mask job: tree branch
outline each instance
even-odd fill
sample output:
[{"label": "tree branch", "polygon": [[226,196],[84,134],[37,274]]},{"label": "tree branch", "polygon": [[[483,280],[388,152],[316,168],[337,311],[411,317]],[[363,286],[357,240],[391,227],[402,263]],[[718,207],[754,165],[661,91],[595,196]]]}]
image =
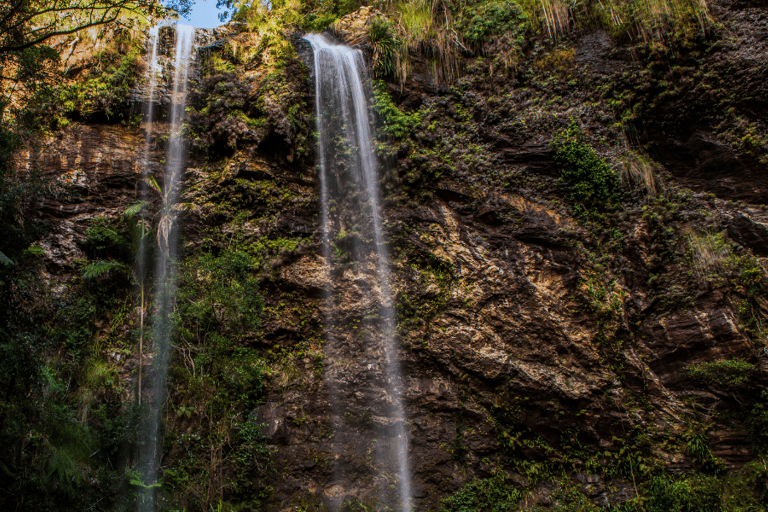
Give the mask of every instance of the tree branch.
[{"label": "tree branch", "polygon": [[117,20],[119,16],[119,10],[111,18],[105,19],[108,13],[105,13],[101,20],[84,23],[72,29],[53,31],[36,38],[17,45],[6,46],[0,46],[0,54],[8,52],[14,52],[21,51],[41,43],[51,38],[58,36],[69,35],[82,30],[111,23]]}]

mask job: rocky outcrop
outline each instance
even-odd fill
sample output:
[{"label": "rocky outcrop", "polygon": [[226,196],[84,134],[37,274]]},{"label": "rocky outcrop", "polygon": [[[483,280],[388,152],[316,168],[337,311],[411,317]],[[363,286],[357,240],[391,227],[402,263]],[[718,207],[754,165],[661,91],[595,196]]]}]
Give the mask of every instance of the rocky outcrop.
[{"label": "rocky outcrop", "polygon": [[[466,61],[465,73],[453,89],[437,87],[424,66],[388,92],[403,113],[421,112],[419,124],[403,139],[382,136],[389,164],[383,177],[386,224],[392,256],[393,287],[417,511],[436,509],[440,500],[470,481],[499,474],[531,492],[529,505],[555,504],[558,478],[567,479],[596,504],[622,503],[636,495],[637,484],[624,476],[597,476],[600,467],[618,467],[629,450],[655,468],[681,473],[703,465],[684,446],[683,433],[701,434],[724,467],[737,468],[752,458],[746,415],[764,381],[765,355],[759,331],[766,280],[759,266],[768,253],[768,217],[760,206],[766,195],[762,145],[751,150],[735,142],[742,132],[725,130],[727,108],[705,117],[701,109],[723,99],[702,89],[729,58],[740,71],[757,65],[756,78],[740,73],[734,86],[742,99],[730,103],[741,120],[757,123],[762,103],[749,107],[743,98],[762,93],[762,42],[739,17],[726,20],[738,38],[719,50],[710,39],[697,42],[704,55],[701,71],[661,68],[644,46],[622,46],[603,31],[574,35],[562,42],[574,50],[566,69],[551,70],[540,63],[546,50],[526,46],[526,63],[502,78],[492,73],[487,60]],[[184,201],[194,205],[183,222],[185,252],[219,254],[238,246],[254,256],[266,306],[259,332],[233,333],[238,348],[262,358],[267,391],[250,413],[261,423],[274,471],[261,475],[274,492],[267,500],[271,510],[385,502],[392,484],[377,461],[394,432],[383,386],[384,354],[372,349],[379,334],[372,327],[379,286],[373,254],[358,265],[329,269],[321,254],[317,179],[312,146],[311,60],[305,45],[272,47],[269,39],[233,27],[205,45],[223,64],[201,67],[189,111],[191,150]],[[21,153],[18,165],[48,180],[53,191],[37,201],[35,215],[49,230],[37,243],[45,252],[48,272],[63,283],[73,278],[89,222],[102,215],[114,221],[138,196],[144,134],[135,127],[84,122],[63,128],[39,154]],[[586,217],[575,213],[553,157],[552,137],[575,118],[591,145],[618,170],[629,143],[615,124],[614,108],[637,108],[637,118],[628,120],[645,148],[660,164],[658,197],[626,184],[620,209]],[[737,390],[691,379],[690,369],[702,363],[736,360],[755,367],[750,382]],[[185,408],[169,414],[169,432],[180,434],[164,463],[169,467],[192,451],[204,413]],[[381,13],[367,7],[336,22],[334,33],[348,44],[366,46],[368,19]],[[700,277],[691,237],[721,234],[728,251]],[[177,348],[175,365],[198,371],[195,348],[187,339]],[[148,167],[162,173],[162,120],[152,138]],[[524,471],[537,463],[558,473],[539,479]],[[169,401],[190,400],[193,385],[186,381]],[[136,357],[129,358],[121,377],[133,385]],[[681,84],[667,95],[657,95],[660,79]],[[725,14],[748,15],[735,5],[721,4]],[[224,456],[216,471],[236,473]]]}]

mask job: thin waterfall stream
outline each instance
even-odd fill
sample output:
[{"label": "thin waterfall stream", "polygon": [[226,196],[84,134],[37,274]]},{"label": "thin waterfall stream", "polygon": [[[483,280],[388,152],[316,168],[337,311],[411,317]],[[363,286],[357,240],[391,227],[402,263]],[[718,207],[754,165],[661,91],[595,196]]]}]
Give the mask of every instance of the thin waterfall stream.
[{"label": "thin waterfall stream", "polygon": [[[147,66],[146,75],[146,90],[147,96],[144,110],[145,120],[145,138],[141,169],[143,179],[139,182],[140,194],[140,199],[143,203],[147,203],[147,180],[151,174],[149,170],[155,106],[155,91],[157,87],[159,26],[150,28],[149,35],[150,60]],[[139,309],[140,323],[140,332],[137,401],[141,406],[142,398],[142,368],[144,357],[144,327],[146,312],[146,305],[145,288],[147,268],[147,255],[148,251],[146,235],[148,228],[148,220],[146,216],[146,212],[143,207],[138,225],[138,243],[136,259],[138,280],[140,287],[140,305]]]},{"label": "thin waterfall stream", "polygon": [[[386,402],[388,441],[378,452],[382,466],[392,465],[397,481],[397,510],[411,512],[411,485],[405,412],[402,400],[403,380],[396,343],[394,301],[391,284],[387,243],[382,216],[382,203],[369,97],[370,84],[362,54],[359,50],[336,44],[324,35],[311,34],[304,37],[312,46],[314,57],[316,111],[317,123],[323,253],[329,273],[326,294],[330,313],[326,315],[326,331],[333,331],[333,280],[330,273],[342,265],[335,242],[343,239],[359,272],[371,266],[378,282],[377,333],[370,337],[367,352],[376,356],[367,367],[371,368],[381,363],[383,374],[381,396]],[[332,403],[338,403],[340,396],[332,398]],[[339,393],[332,385],[330,393]]]},{"label": "thin waterfall stream", "polygon": [[[146,486],[143,497],[139,502],[139,511],[152,512],[157,509],[155,493],[161,459],[162,435],[162,411],[166,396],[167,373],[171,346],[172,324],[171,316],[174,308],[176,291],[176,271],[178,227],[178,204],[187,157],[187,143],[183,130],[189,75],[194,59],[195,28],[185,25],[175,25],[176,39],[173,66],[174,71],[169,113],[170,127],[157,235],[157,254],[152,332],[151,370],[146,377],[144,396],[148,404],[148,411],[144,422],[145,442],[140,446],[139,461],[139,471]],[[152,129],[153,99],[154,91],[151,90],[147,127]],[[153,62],[156,58],[157,35],[154,31]],[[153,89],[155,77],[151,75],[149,88]]]}]

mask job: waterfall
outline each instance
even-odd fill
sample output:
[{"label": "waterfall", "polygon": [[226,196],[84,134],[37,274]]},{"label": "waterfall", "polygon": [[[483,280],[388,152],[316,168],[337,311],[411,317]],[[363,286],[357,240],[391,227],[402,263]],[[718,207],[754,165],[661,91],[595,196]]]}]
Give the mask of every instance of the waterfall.
[{"label": "waterfall", "polygon": [[[378,327],[381,346],[370,346],[370,353],[383,352],[383,389],[391,425],[390,436],[392,440],[382,457],[394,462],[398,483],[398,510],[411,512],[411,488],[406,421],[402,399],[402,377],[396,347],[394,306],[389,268],[389,259],[382,218],[379,180],[370,112],[369,81],[361,51],[335,44],[323,35],[309,34],[305,38],[312,45],[314,56],[316,108],[317,123],[323,253],[329,269],[329,287],[334,286],[330,274],[340,258],[332,254],[332,238],[350,240],[351,257],[359,269],[364,269],[366,260],[373,252],[375,271],[379,286],[378,309]],[[326,330],[333,329],[332,314],[328,314]],[[328,288],[325,299],[330,302],[333,296]]]},{"label": "waterfall", "polygon": [[[146,89],[147,96],[144,109],[145,121],[145,141],[141,167],[142,179],[139,185],[141,202],[147,202],[147,196],[146,179],[151,175],[149,169],[153,127],[155,91],[157,83],[159,26],[150,28],[149,35],[150,60],[146,70]],[[137,397],[139,406],[141,405],[142,393],[142,375],[144,335],[145,307],[145,287],[147,267],[147,246],[146,233],[148,229],[148,221],[143,207],[137,228],[138,232],[137,256],[136,260],[138,281],[140,286],[140,338]]]},{"label": "waterfall", "polygon": [[171,314],[174,308],[176,285],[177,231],[178,202],[186,160],[186,142],[183,131],[189,71],[194,57],[194,27],[177,24],[174,60],[174,74],[169,115],[170,129],[163,186],[163,195],[157,234],[158,252],[155,274],[156,289],[154,294],[152,377],[147,379],[147,394],[148,410],[145,428],[147,438],[140,449],[139,469],[146,488],[139,502],[139,510],[143,512],[156,511],[155,490],[160,463],[162,442],[161,424],[171,343],[172,327]]}]

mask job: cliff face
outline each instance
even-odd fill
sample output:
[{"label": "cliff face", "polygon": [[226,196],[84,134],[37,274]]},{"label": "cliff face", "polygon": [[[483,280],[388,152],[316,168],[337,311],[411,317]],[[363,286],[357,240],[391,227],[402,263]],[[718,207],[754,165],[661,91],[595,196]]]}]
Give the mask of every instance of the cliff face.
[{"label": "cliff face", "polygon": [[[382,141],[384,212],[390,245],[416,510],[436,510],[442,500],[477,481],[498,482],[519,507],[606,507],[653,494],[642,485],[660,473],[745,477],[750,498],[762,504],[764,489],[750,462],[764,455],[766,356],[762,326],[768,312],[764,258],[768,255],[766,87],[768,75],[764,4],[719,2],[713,6],[717,26],[692,39],[642,44],[615,41],[603,31],[576,32],[555,43],[541,37],[525,40],[516,66],[494,71],[492,52],[464,58],[462,74],[454,84],[436,81],[420,56],[405,83],[380,82],[374,87]],[[266,35],[233,29],[205,36],[188,117],[191,150],[183,200],[193,206],[183,215],[184,277],[191,291],[206,286],[204,256],[244,252],[265,302],[259,325],[229,325],[227,300],[215,298],[211,316],[218,337],[201,335],[181,321],[172,368],[166,418],[165,492],[172,502],[192,510],[221,502],[271,510],[320,510],[324,507],[384,507],[392,490],[384,465],[374,456],[387,442],[387,397],[382,395],[383,355],[370,349],[377,286],[374,256],[365,264],[334,269],[330,291],[336,306],[334,330],[324,329],[326,269],[320,250],[318,180],[314,159],[311,49],[295,34]],[[94,259],[93,224],[101,216],[115,226],[138,194],[144,135],[140,124],[108,124],[83,119],[60,130],[34,162],[58,192],[41,196],[30,210],[46,230],[36,243],[46,253],[38,269],[57,298],[80,293],[82,259]],[[90,405],[130,403],[137,380],[135,287],[126,284],[113,308],[87,320],[93,359],[114,370],[115,382],[98,384]],[[619,203],[613,208],[581,201],[572,192],[579,183],[561,179],[565,129],[578,125],[578,148],[592,148],[622,179]],[[370,50],[366,24],[373,11],[362,10],[336,25],[336,36]],[[151,168],[162,168],[164,123],[158,121],[152,141]],[[258,442],[245,438],[247,420],[262,425]],[[258,368],[259,380],[238,381],[240,368]],[[92,492],[110,494],[117,488],[90,481]],[[88,418],[82,419],[96,430],[106,428],[106,419]],[[333,243],[341,254],[349,244],[342,236]],[[23,169],[33,158],[22,151],[18,163]],[[180,297],[182,306],[209,295]],[[408,128],[404,134],[391,131],[399,123]]]}]

